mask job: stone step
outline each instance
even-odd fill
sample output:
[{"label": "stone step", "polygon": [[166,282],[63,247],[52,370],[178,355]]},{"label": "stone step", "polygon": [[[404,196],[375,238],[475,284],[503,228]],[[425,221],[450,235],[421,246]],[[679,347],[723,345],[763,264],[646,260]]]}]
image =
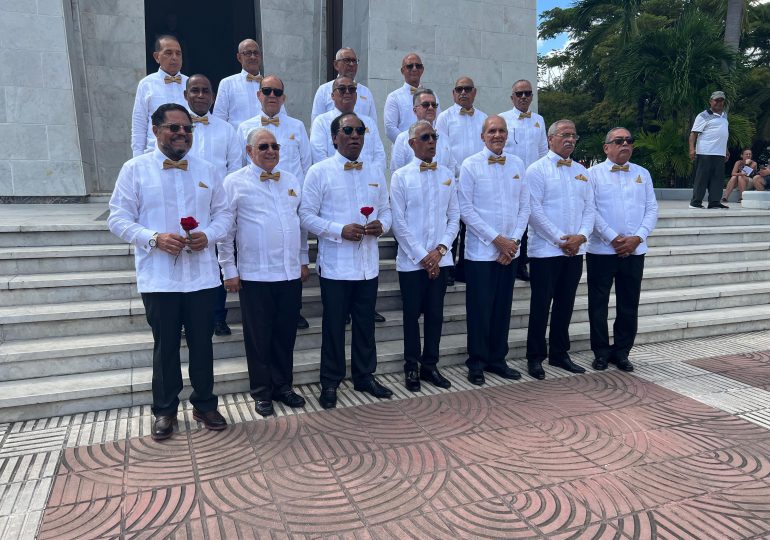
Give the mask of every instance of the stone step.
[{"label": "stone step", "polygon": [[[150,403],[151,367],[124,367],[120,369],[53,376],[25,380],[0,382],[0,413],[5,422],[144,404]],[[637,344],[751,331],[766,328],[770,315],[770,305],[757,306],[640,317]],[[215,361],[216,390],[220,393],[248,391],[246,363],[243,357]],[[378,341],[378,373],[397,373],[403,369],[402,342],[398,340]],[[319,350],[309,350],[295,354],[295,384],[318,381]],[[460,333],[442,338],[441,353],[441,365],[459,364],[465,360],[465,336]],[[526,329],[518,329],[511,332],[509,341],[510,351],[508,356],[513,367],[522,368],[526,342]],[[571,326],[572,352],[589,350],[588,323],[576,323]],[[185,383],[185,396],[189,395],[189,383],[184,365]]]},{"label": "stone step", "polygon": [[666,246],[650,247],[645,259],[645,268],[662,266],[685,265],[708,263],[731,262],[770,259],[770,242],[739,242],[724,244],[705,244]]},{"label": "stone step", "polygon": [[730,210],[714,209],[710,210],[692,209],[687,208],[689,201],[682,201],[682,208],[666,208],[660,209],[656,229],[679,227],[713,227],[747,225],[759,225],[768,224],[770,216],[761,210],[747,210],[736,203],[731,205]]},{"label": "stone step", "polygon": [[770,242],[770,225],[759,225],[741,226],[728,225],[722,226],[663,228],[656,229],[652,235],[648,238],[648,242],[651,247],[688,245],[729,244],[748,242]]}]

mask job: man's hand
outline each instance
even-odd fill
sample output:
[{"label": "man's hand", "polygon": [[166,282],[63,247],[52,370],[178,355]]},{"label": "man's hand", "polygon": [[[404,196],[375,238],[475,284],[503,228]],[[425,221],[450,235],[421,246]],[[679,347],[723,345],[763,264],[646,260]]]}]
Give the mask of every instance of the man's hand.
[{"label": "man's hand", "polygon": [[617,254],[617,249],[622,245],[622,241],[624,237],[623,235],[618,235],[611,241],[610,245],[615,249]]},{"label": "man's hand", "polygon": [[498,235],[492,242],[501,254],[505,255],[511,259],[512,259],[518,250],[519,247],[514,240],[508,239],[500,235]]},{"label": "man's hand", "polygon": [[193,240],[187,240],[189,247],[194,251],[200,251],[207,247],[208,243],[208,240],[204,232],[194,232],[190,235]]},{"label": "man's hand", "polygon": [[616,254],[621,257],[626,257],[632,255],[637,248],[642,242],[641,238],[637,236],[628,236],[621,239],[619,246],[615,248]]},{"label": "man's hand", "polygon": [[351,241],[360,241],[363,237],[365,233],[364,226],[357,224],[348,224],[343,227],[342,234],[343,239]]},{"label": "man's hand", "polygon": [[442,257],[438,251],[434,249],[427,254],[420,262],[421,267],[429,272],[429,277],[434,271],[438,272],[439,264]]},{"label": "man's hand", "polygon": [[695,148],[690,148],[689,151],[689,156],[691,161],[694,161],[696,156],[696,152]]},{"label": "man's hand", "polygon": [[172,233],[161,233],[157,235],[156,243],[156,247],[161,250],[174,256],[177,256],[185,246],[186,242],[185,238],[178,234]]},{"label": "man's hand", "polygon": [[375,220],[365,225],[364,234],[378,237],[383,234],[383,228],[381,223],[379,220]]},{"label": "man's hand", "polygon": [[582,235],[565,235],[560,238],[565,241],[561,244],[559,244],[560,249],[568,256],[572,256],[577,254],[581,245],[586,241],[585,237]]},{"label": "man's hand", "polygon": [[765,177],[770,176],[770,167],[766,166],[760,169],[758,173],[760,176]]},{"label": "man's hand", "polygon": [[306,282],[308,279],[310,274],[308,265],[302,265],[301,268],[301,273],[300,278],[302,283]]},{"label": "man's hand", "polygon": [[496,261],[498,263],[505,266],[510,265],[514,258],[506,253],[500,253]]},{"label": "man's hand", "polygon": [[240,278],[237,276],[232,278],[224,280],[224,287],[227,292],[237,292],[241,289],[241,285]]}]

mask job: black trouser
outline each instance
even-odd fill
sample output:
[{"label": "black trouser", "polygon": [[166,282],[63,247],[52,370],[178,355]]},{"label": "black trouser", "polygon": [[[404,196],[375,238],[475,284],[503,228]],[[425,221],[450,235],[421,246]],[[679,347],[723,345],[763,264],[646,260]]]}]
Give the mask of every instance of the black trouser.
[{"label": "black trouser", "polygon": [[371,380],[376,369],[377,358],[376,353],[374,314],[378,287],[378,278],[367,280],[337,280],[320,277],[321,296],[323,305],[320,380],[322,388],[336,388],[346,375],[345,334],[345,320],[349,312],[352,320],[351,366],[352,377],[354,384],[362,384]]},{"label": "black trouser", "polygon": [[[420,364],[423,368],[434,369],[439,359],[439,345],[442,332],[444,297],[446,291],[448,271],[451,267],[440,268],[440,273],[436,279],[430,279],[426,270],[398,272],[399,281],[402,300],[404,347],[404,372],[417,370]],[[424,314],[424,346],[421,351],[419,319],[420,314]]]},{"label": "black trouser", "polygon": [[[591,348],[596,357],[627,357],[634,343],[637,330],[638,309],[644,265],[644,255],[633,255],[623,258],[613,255],[586,254]],[[610,347],[608,328],[608,304],[613,281],[615,282],[616,316],[613,326],[614,345]]]},{"label": "black trouser", "polygon": [[725,160],[725,156],[707,155],[696,155],[694,167],[693,195],[691,203],[695,205],[702,203],[707,188],[708,190],[708,197],[709,203],[718,203],[721,199],[725,174],[724,175]]},{"label": "black trouser", "polygon": [[[226,322],[227,311],[226,306],[227,292],[225,289],[223,282],[223,277],[220,271],[220,285],[217,289],[217,294],[214,306],[214,323]],[[215,245],[215,253],[218,257],[218,251]]]},{"label": "black trouser", "polygon": [[518,263],[520,269],[522,266],[528,264],[529,260],[527,253],[528,239],[528,225],[522,235],[519,250]]},{"label": "black trouser", "polygon": [[217,397],[213,392],[213,351],[212,346],[213,324],[213,308],[216,295],[216,287],[188,293],[141,293],[147,320],[152,329],[154,341],[152,390],[153,396],[152,413],[157,416],[176,415],[179,403],[179,394],[183,388],[180,354],[181,330],[184,325],[189,357],[189,376],[193,390],[189,400],[197,410],[205,413],[217,409]]},{"label": "black trouser", "polygon": [[[530,311],[527,338],[527,361],[542,361],[547,358],[562,359],[570,349],[569,329],[576,293],[583,267],[583,255],[570,257],[562,256],[540,258],[536,257],[530,258],[531,290]],[[550,331],[547,345],[545,336],[549,318],[549,311],[551,315]]]},{"label": "black trouser", "polygon": [[501,367],[506,365],[505,359],[508,353],[508,341],[513,291],[518,262],[517,258],[509,265],[503,265],[493,261],[465,261],[466,285],[467,337],[468,358],[466,364],[470,372],[480,372],[486,367]]},{"label": "black trouser", "polygon": [[464,256],[466,228],[464,222],[460,221],[458,234],[453,241],[452,246],[452,252],[455,265],[448,270],[452,273],[457,281],[465,282],[465,260]]},{"label": "black trouser", "polygon": [[288,281],[266,282],[241,280],[240,302],[243,325],[244,339],[250,382],[250,393],[255,400],[270,401],[275,395],[291,390],[292,385],[293,355],[302,290],[300,278]]}]

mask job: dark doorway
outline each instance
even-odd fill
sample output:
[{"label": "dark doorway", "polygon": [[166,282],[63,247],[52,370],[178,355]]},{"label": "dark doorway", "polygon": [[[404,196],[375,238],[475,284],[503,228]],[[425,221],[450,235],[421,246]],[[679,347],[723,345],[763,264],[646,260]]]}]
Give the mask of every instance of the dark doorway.
[{"label": "dark doorway", "polygon": [[183,51],[183,65],[182,72],[187,75],[198,73],[207,75],[216,89],[221,79],[238,72],[241,68],[235,57],[238,43],[244,39],[253,37],[261,46],[261,31],[259,21],[258,0],[218,0],[214,3],[210,0],[144,0],[147,74],[158,71],[158,66],[152,56],[155,40],[158,35],[169,34],[176,36],[179,40]]}]

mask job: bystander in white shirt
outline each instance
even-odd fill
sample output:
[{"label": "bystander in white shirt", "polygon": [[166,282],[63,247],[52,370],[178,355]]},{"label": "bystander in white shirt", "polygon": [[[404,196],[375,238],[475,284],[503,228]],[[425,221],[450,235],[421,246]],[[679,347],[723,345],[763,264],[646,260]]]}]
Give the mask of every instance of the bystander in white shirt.
[{"label": "bystander in white shirt", "polygon": [[587,249],[588,253],[614,255],[615,250],[610,243],[619,235],[640,237],[642,241],[632,255],[641,255],[647,252],[647,237],[654,229],[657,221],[658,207],[650,174],[646,169],[633,163],[627,162],[628,170],[623,170],[608,159],[588,169],[593,183],[596,210],[593,231],[589,238]]},{"label": "bystander in white shirt", "polygon": [[[348,160],[336,151],[333,156],[310,167],[306,177],[300,209],[301,226],[318,237],[318,250],[317,267],[322,277],[337,280],[366,280],[376,278],[379,273],[379,252],[377,238],[368,234],[359,241],[350,241],[342,238],[342,231],[345,225],[352,223],[364,224],[377,220],[381,222],[384,234],[391,228],[391,213],[387,188],[383,171],[372,167],[364,160],[360,170],[353,168],[345,170]],[[366,206],[375,208],[367,220],[361,213],[361,208]]]},{"label": "bystander in white shirt", "polygon": [[[460,169],[458,195],[461,217],[466,226],[465,259],[473,261],[495,261],[500,255],[499,251],[492,242],[498,236],[514,240],[520,240],[526,227],[530,213],[529,193],[522,162],[519,158],[503,153],[505,164],[490,163],[489,159],[499,157],[486,148],[466,159]],[[518,250],[514,258],[519,256]]]},{"label": "bystander in white shirt", "polygon": [[548,146],[545,121],[541,115],[531,111],[523,112],[515,108],[500,114],[506,122],[508,132],[508,136],[504,152],[519,157],[527,167],[548,153]]},{"label": "bystander in white shirt", "polygon": [[396,270],[403,272],[422,270],[420,263],[440,243],[449,249],[440,261],[439,266],[444,267],[453,265],[451,246],[458,233],[460,213],[457,195],[457,183],[453,171],[437,162],[436,168],[432,170],[421,170],[422,160],[413,157],[409,163],[395,172],[391,178],[391,199],[392,227],[394,235],[398,241],[398,248],[396,260]]},{"label": "bystander in white shirt", "polygon": [[[589,172],[578,162],[570,159],[564,160],[551,151],[531,165],[525,173],[529,185],[531,204],[530,225],[528,235],[528,257],[552,257],[565,255],[558,245],[563,244],[562,236],[574,234],[583,235],[587,240],[593,230],[595,213],[593,187]],[[579,249],[578,255],[585,254],[587,243],[582,243]],[[558,165],[559,161],[569,161],[570,165]]]},{"label": "bystander in white shirt", "polygon": [[192,146],[188,154],[195,155],[215,165],[219,173],[222,177],[241,168],[243,161],[243,148],[235,131],[230,124],[210,114],[200,117],[190,112],[195,127]]},{"label": "bystander in white shirt", "polygon": [[455,104],[437,116],[436,123],[436,130],[447,135],[449,144],[454,158],[459,166],[465,159],[483,149],[484,145],[481,135],[483,124],[488,115],[475,107],[471,109],[472,113],[468,112],[461,114],[462,106]]},{"label": "bystander in white shirt", "polygon": [[[280,112],[273,118],[269,118],[262,113],[242,123],[238,129],[238,137],[241,147],[245,149],[248,135],[253,129],[264,128],[271,132],[281,146],[280,153],[280,159],[275,169],[291,172],[303,185],[306,173],[312,163],[309,139],[304,124],[300,121],[289,116],[285,113]],[[245,161],[251,162],[244,150]]]},{"label": "bystander in white shirt", "polygon": [[[310,136],[310,144],[313,163],[317,163],[336,154],[331,135],[331,124],[334,119],[344,113],[335,108],[318,116],[312,124]],[[384,173],[386,169],[386,156],[380,135],[375,121],[369,117],[357,115],[367,128],[363,147],[359,160],[368,163],[370,167],[380,173]]]},{"label": "bystander in white shirt", "polygon": [[[415,157],[413,149],[409,144],[408,130],[400,133],[392,147],[390,169],[393,172],[410,163]],[[437,129],[435,129],[440,138],[436,142],[436,155],[434,159],[437,163],[449,169],[455,178],[459,172],[458,164],[455,160],[448,143],[448,137]]]},{"label": "bystander in white shirt", "polygon": [[[224,182],[224,189],[235,220],[224,241],[217,245],[220,263],[226,280],[238,276],[241,280],[268,282],[296,280],[300,278],[301,266],[308,264],[307,234],[300,226],[298,211],[302,195],[300,180],[287,171],[274,168],[273,174],[281,172],[278,180],[260,178],[265,171],[251,162],[245,167],[227,176]],[[234,250],[233,239],[237,250],[237,266]]]},{"label": "bystander in white shirt", "polygon": [[[378,118],[374,98],[370,90],[365,86],[359,82],[355,82],[357,99],[355,104],[354,111],[359,116],[363,115],[369,117],[376,123]],[[311,125],[317,116],[336,108],[331,96],[334,79],[321,85],[317,90],[314,98],[311,116]]]},{"label": "bystander in white shirt", "polygon": [[[404,82],[403,86],[392,92],[387,96],[384,108],[383,119],[387,137],[392,142],[394,143],[399,134],[407,130],[417,119],[413,109],[414,105],[413,100],[413,96],[418,89]],[[437,105],[436,114],[438,115],[441,111],[438,96],[435,96]]]},{"label": "bystander in white shirt", "polygon": [[[110,213],[108,224],[111,231],[123,240],[136,245],[135,253],[138,291],[142,293],[161,292],[191,292],[220,286],[220,272],[215,253],[215,243],[223,240],[232,223],[232,217],[222,184],[222,178],[211,163],[189,154],[181,159],[187,161],[187,171],[176,168],[163,169],[164,161],[168,159],[158,148],[152,152],[145,153],[126,162],[119,173],[109,205]],[[204,232],[208,241],[207,247],[200,251],[189,252],[185,249],[176,257],[148,244],[154,233],[168,233],[185,234],[180,225],[181,217],[194,217],[200,225],[192,232]]]},{"label": "bystander in white shirt", "polygon": [[138,84],[132,114],[131,137],[131,146],[133,158],[155,148],[155,137],[152,131],[151,116],[161,105],[168,103],[174,103],[187,107],[187,102],[184,96],[186,82],[188,77],[180,73],[173,76],[159,68],[158,72],[145,76]]}]

